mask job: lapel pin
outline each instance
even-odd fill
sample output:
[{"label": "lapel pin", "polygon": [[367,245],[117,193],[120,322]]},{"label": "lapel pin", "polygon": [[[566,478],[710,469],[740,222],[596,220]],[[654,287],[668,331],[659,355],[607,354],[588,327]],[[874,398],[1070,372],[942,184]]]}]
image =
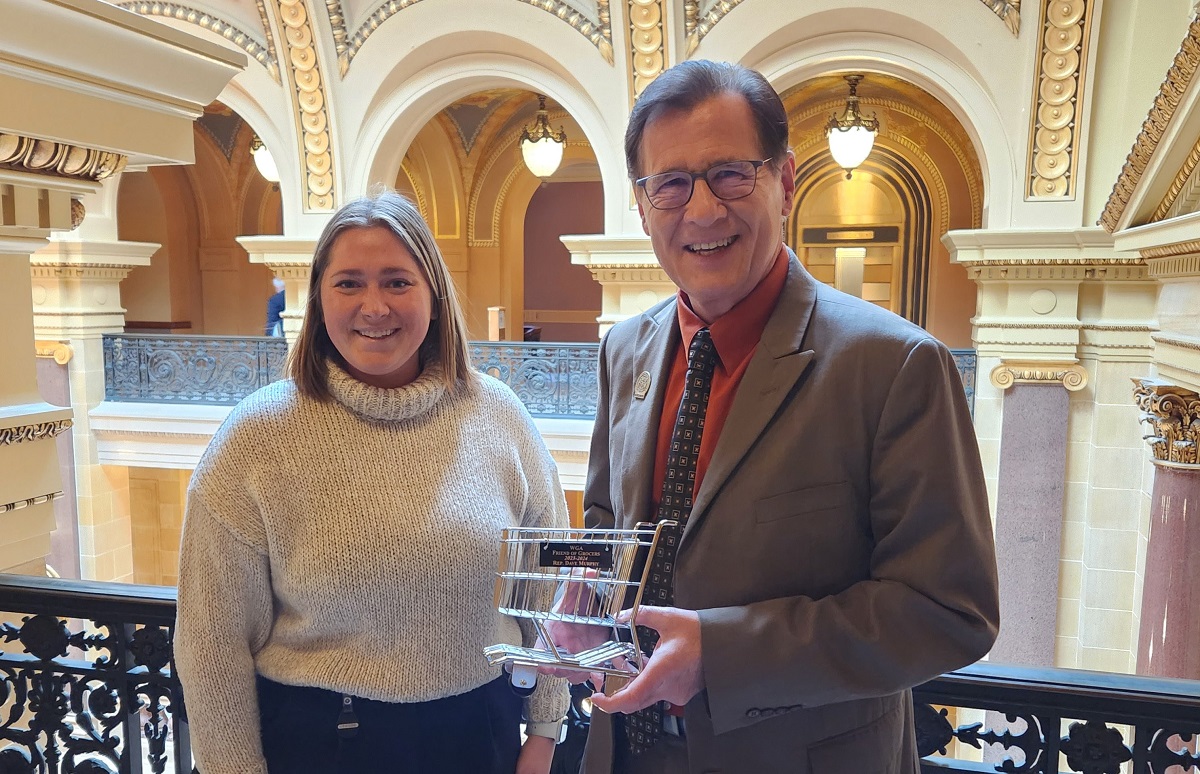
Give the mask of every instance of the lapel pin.
[{"label": "lapel pin", "polygon": [[640,373],[635,382],[634,389],[634,395],[635,399],[642,400],[647,396],[651,385],[651,375],[647,370]]}]

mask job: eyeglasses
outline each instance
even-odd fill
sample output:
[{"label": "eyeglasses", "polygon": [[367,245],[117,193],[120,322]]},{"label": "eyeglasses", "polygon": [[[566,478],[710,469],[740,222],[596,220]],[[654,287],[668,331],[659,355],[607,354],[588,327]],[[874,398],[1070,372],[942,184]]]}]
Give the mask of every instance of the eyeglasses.
[{"label": "eyeglasses", "polygon": [[702,172],[672,171],[647,176],[634,180],[634,185],[643,189],[651,206],[662,211],[685,206],[693,196],[695,181],[700,178],[704,178],[713,195],[722,200],[734,200],[748,196],[754,192],[759,168],[773,160],[769,158],[764,160],[731,161],[717,164]]}]

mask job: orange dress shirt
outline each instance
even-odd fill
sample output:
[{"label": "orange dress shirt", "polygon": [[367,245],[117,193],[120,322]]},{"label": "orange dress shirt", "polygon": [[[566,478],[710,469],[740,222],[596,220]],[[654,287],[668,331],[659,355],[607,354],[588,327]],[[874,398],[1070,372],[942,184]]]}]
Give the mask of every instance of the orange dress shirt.
[{"label": "orange dress shirt", "polygon": [[[739,385],[780,296],[787,277],[789,257],[787,248],[781,247],[775,262],[766,276],[748,295],[721,317],[708,325],[718,359],[713,377],[695,478],[694,491],[699,489]],[[671,440],[683,391],[687,368],[687,354],[692,338],[706,323],[691,310],[687,295],[680,290],[677,306],[681,343],[677,350],[668,376],[657,438],[651,513],[656,513],[661,495]]]}]

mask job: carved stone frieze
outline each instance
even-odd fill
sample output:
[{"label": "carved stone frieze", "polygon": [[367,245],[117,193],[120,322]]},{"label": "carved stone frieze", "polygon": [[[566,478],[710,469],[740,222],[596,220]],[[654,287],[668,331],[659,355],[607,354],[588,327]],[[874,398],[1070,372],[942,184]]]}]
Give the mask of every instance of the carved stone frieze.
[{"label": "carved stone frieze", "polygon": [[[325,0],[333,29],[335,48],[338,53],[340,74],[345,76],[354,58],[370,36],[386,19],[423,0],[388,0],[380,4],[354,32],[350,34],[338,0]],[[553,14],[588,39],[610,65],[614,63],[610,9],[610,0],[596,0],[596,19],[591,18],[563,0],[517,0]]]},{"label": "carved stone frieze", "polygon": [[3,514],[61,499],[64,495],[63,491],[59,491],[9,503],[0,504],[0,514]]},{"label": "carved stone frieze", "polygon": [[73,426],[73,421],[69,419],[60,420],[28,425],[22,425],[0,429],[0,446],[12,445],[23,442],[40,440],[55,437]]},{"label": "carved stone frieze", "polygon": [[632,100],[636,100],[647,85],[666,69],[668,60],[666,44],[665,19],[666,10],[664,0],[627,0],[627,11],[629,20]]},{"label": "carved stone frieze", "polygon": [[994,14],[1004,22],[1014,37],[1019,36],[1020,26],[1020,10],[1021,0],[979,0],[985,5],[991,9]]},{"label": "carved stone frieze", "polygon": [[1060,384],[1071,392],[1082,390],[1086,386],[1088,379],[1087,371],[1080,365],[1072,363],[1034,362],[1022,362],[1011,361],[1005,362],[993,369],[990,375],[990,382],[999,389],[1004,390],[1016,384]]},{"label": "carved stone frieze", "polygon": [[1151,277],[1200,275],[1200,239],[1141,250],[1140,255],[1147,262]]},{"label": "carved stone frieze", "polygon": [[[264,30],[268,32],[266,39],[261,39],[231,23],[202,10],[184,4],[159,0],[139,0],[127,2],[119,2],[119,6],[144,16],[153,16],[173,18],[195,25],[213,32],[228,40],[265,68],[276,83],[280,81],[279,65],[269,37],[269,27],[264,20]],[[264,10],[259,0],[260,16]]]},{"label": "carved stone frieze", "polygon": [[1111,233],[1129,205],[1134,190],[1140,181],[1143,174],[1195,73],[1200,64],[1200,15],[1193,20],[1155,101],[1128,156],[1098,222],[1104,228]]},{"label": "carved stone frieze", "polygon": [[1078,159],[1076,143],[1083,107],[1081,103],[1084,86],[1091,21],[1095,0],[1043,0],[1041,17],[1043,34],[1041,54],[1034,80],[1035,97],[1033,106],[1028,168],[1029,186],[1026,193],[1026,199],[1054,199],[1073,198],[1075,194],[1075,170]]},{"label": "carved stone frieze", "polygon": [[335,175],[327,99],[316,48],[313,28],[304,0],[278,0],[278,9],[284,32],[284,42],[290,64],[289,73],[297,97],[298,115],[302,131],[302,154],[305,188],[304,206],[307,211],[328,211],[336,208]]},{"label": "carved stone frieze", "polygon": [[1198,139],[1177,174],[1167,192],[1150,218],[1150,222],[1156,222],[1197,211],[1200,201],[1200,171],[1197,167],[1200,162],[1200,139]]},{"label": "carved stone frieze", "polygon": [[1151,449],[1155,462],[1200,468],[1200,395],[1191,390],[1161,381],[1148,379],[1134,379],[1134,400],[1141,412],[1142,422],[1148,424],[1150,432],[1144,437]]},{"label": "carved stone frieze", "polygon": [[0,168],[51,176],[100,181],[118,173],[125,168],[127,159],[124,155],[51,141],[0,132]]}]

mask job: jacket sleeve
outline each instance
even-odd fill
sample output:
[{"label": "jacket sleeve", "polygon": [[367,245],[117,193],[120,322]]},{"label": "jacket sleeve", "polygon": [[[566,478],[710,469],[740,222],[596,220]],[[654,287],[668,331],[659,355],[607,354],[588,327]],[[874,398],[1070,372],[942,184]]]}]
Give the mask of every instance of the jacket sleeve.
[{"label": "jacket sleeve", "polygon": [[889,391],[869,454],[871,551],[868,578],[819,600],[802,596],[772,599],[743,606],[701,610],[703,667],[714,730],[720,734],[789,710],[896,693],[981,658],[990,648],[998,631],[998,593],[992,528],[974,431],[951,354],[933,340],[921,339],[911,348]]},{"label": "jacket sleeve", "polygon": [[175,645],[175,663],[184,692],[193,749],[199,770],[207,774],[267,774],[261,747],[254,655],[267,641],[273,618],[271,583],[265,546],[252,536],[235,534],[193,490],[189,495],[182,536]]}]

